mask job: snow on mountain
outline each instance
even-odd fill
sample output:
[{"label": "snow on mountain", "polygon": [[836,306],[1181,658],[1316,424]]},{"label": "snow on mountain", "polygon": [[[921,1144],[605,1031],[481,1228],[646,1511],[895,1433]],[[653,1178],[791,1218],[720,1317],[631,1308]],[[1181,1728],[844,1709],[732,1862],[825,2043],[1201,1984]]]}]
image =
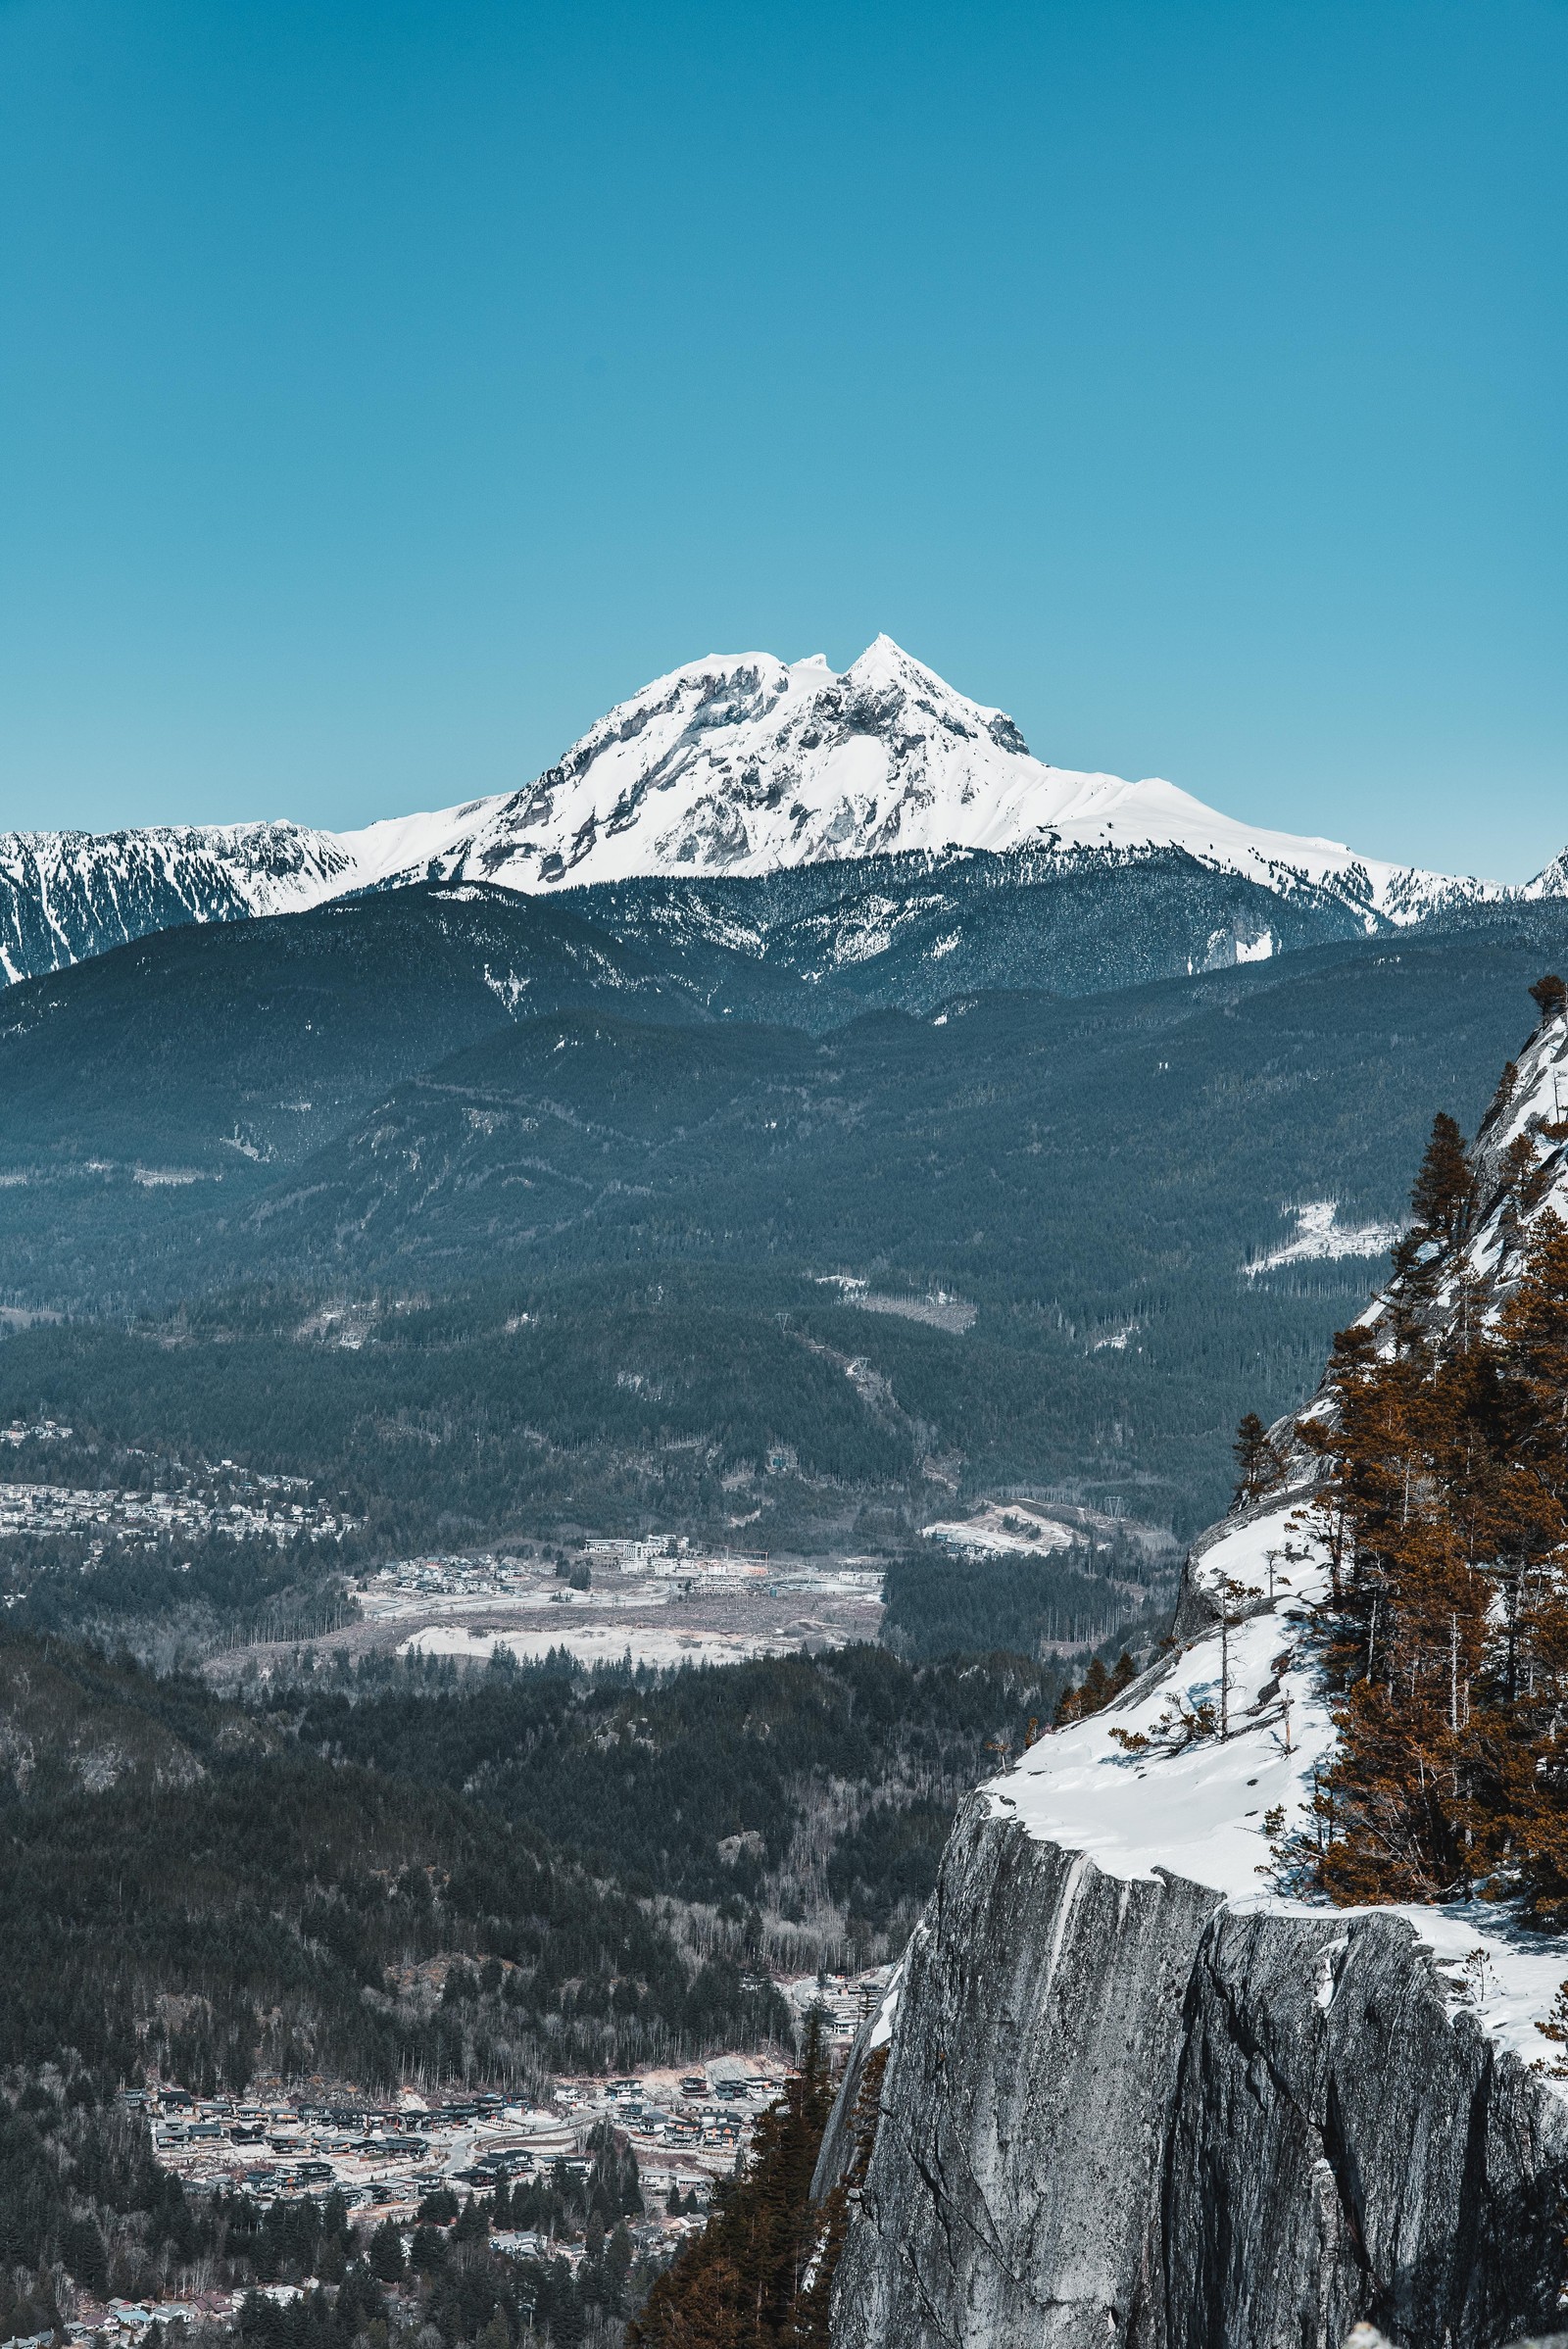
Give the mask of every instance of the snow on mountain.
[{"label": "snow on mountain", "polygon": [[343,837],[364,883],[463,874],[527,890],[617,880],[655,873],[762,874],[790,866],[912,852],[1092,852],[1116,858],[1171,847],[1278,890],[1312,883],[1396,924],[1420,918],[1444,904],[1503,895],[1494,884],[1457,880],[1357,856],[1339,843],[1251,828],[1216,812],[1168,782],[1063,770],[1034,759],[1011,717],[966,699],[883,635],[842,674],[817,656],[791,664],[762,654],[711,658],[671,672],[609,713],[553,768],[520,793]]},{"label": "snow on mountain", "polygon": [[[1441,1317],[1456,1311],[1462,1278],[1478,1283],[1494,1308],[1519,1276],[1529,1233],[1542,1216],[1553,1212],[1568,1222],[1568,1013],[1558,1007],[1544,1016],[1494,1099],[1478,1133],[1473,1153],[1478,1211],[1465,1242],[1437,1288],[1434,1309]],[[1523,1213],[1517,1208],[1508,1156],[1521,1141],[1528,1145],[1533,1158],[1533,1204]],[[1381,1297],[1362,1318],[1376,1325],[1387,1309]]]},{"label": "snow on mountain", "polygon": [[332,835],[281,822],[215,827],[155,828],[95,835],[76,833],[0,835],[0,974],[8,981],[57,969],[147,933],[190,921],[225,920],[301,909],[356,886],[350,855]]},{"label": "snow on mountain", "polygon": [[[1145,1676],[1111,1708],[1042,1739],[983,1790],[997,1812],[1016,1819],[1029,1835],[1088,1856],[1104,1873],[1128,1881],[1165,1872],[1221,1892],[1234,1912],[1307,1917],[1324,1912],[1276,1889],[1271,1848],[1281,1834],[1309,1824],[1317,1775],[1333,1755],[1336,1735],[1310,1639],[1311,1614],[1328,1596],[1327,1555],[1305,1506],[1311,1490],[1303,1484],[1218,1529],[1197,1546],[1188,1568],[1189,1587],[1211,1597],[1215,1622]],[[1411,1923],[1434,1953],[1453,2009],[1464,2006],[1492,2037],[1533,2064],[1555,2061],[1552,2045],[1540,2034],[1563,1976],[1563,1955],[1494,1903],[1475,1900],[1384,1909]],[[1207,1706],[1227,1724],[1223,1737],[1189,1739],[1179,1725]],[[1228,1590],[1230,1621],[1219,1627],[1219,1593]]]},{"label": "snow on mountain", "polygon": [[1338,1222],[1338,1201],[1317,1199],[1282,1211],[1295,1215],[1297,1227],[1293,1237],[1265,1254],[1247,1261],[1240,1269],[1250,1279],[1298,1263],[1357,1257],[1374,1257],[1384,1254],[1398,1237],[1397,1225],[1378,1221],[1347,1226]]},{"label": "snow on mountain", "polygon": [[[785,868],[912,853],[940,861],[975,852],[1027,853],[1032,866],[1133,863],[1161,851],[1182,851],[1212,870],[1239,874],[1283,897],[1317,891],[1348,906],[1368,930],[1417,921],[1448,905],[1506,897],[1498,886],[1361,857],[1338,843],[1250,827],[1214,811],[1167,781],[1072,772],[1036,759],[1009,716],[966,699],[883,635],[842,674],[817,656],[789,663],[760,653],[709,658],[670,672],[609,712],[550,769],[522,790],[336,835],[283,823],[113,833],[0,836],[0,968],[8,979],[49,969],[170,923],[296,910],[352,891],[424,880],[475,880],[528,892],[655,876],[765,875]],[[1568,890],[1550,867],[1529,894]],[[1270,951],[1262,936],[1244,952]]]},{"label": "snow on mountain", "polygon": [[1526,900],[1568,897],[1568,849],[1566,849],[1519,893]]}]

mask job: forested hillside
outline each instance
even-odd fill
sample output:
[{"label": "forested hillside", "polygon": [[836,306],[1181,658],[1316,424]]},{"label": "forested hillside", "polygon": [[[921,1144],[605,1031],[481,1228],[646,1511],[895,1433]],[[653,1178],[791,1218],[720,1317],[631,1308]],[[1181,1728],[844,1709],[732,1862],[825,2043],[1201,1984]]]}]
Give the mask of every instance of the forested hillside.
[{"label": "forested hillside", "polygon": [[[52,2260],[89,2288],[142,2289],[193,2268],[250,2278],[347,2277],[354,2324],[379,2304],[341,2217],[279,2201],[267,2221],[241,2198],[191,2207],[113,2096],[153,2068],[200,2092],[309,2073],[375,2087],[477,2081],[536,2097],[556,2070],[608,2070],[789,2039],[784,2006],[762,1969],[875,1959],[900,1947],[928,1893],[956,1799],[1047,1715],[1063,1676],[1005,1657],[916,1671],[872,1648],[676,1676],[497,1667],[475,1681],[426,1663],[276,1686],[248,1705],[201,1686],[11,1631],[0,1635],[0,1961],[8,1987],[0,2023],[0,2313],[11,2325],[49,2321]],[[594,2174],[517,2185],[495,2222],[589,2230],[589,2266],[533,2277],[537,2306],[622,2306],[629,2260],[599,2273],[621,2203],[599,2204]],[[428,2244],[429,2310],[445,2339],[466,2336],[437,2288],[466,2271]],[[476,2262],[485,2322],[507,2275]],[[334,2343],[330,2299],[309,2321]],[[340,2247],[319,2269],[322,2225]]]},{"label": "forested hillside", "polygon": [[65,2049],[104,2087],[156,2063],[189,2084],[323,2069],[372,2084],[409,2077],[539,2083],[553,2067],[612,2068],[762,2040],[783,2027],[773,1992],[743,1983],[742,1969],[764,1954],[808,1967],[858,1948],[869,1962],[898,1944],[926,1896],[954,1804],[998,1749],[1021,1743],[1064,1683],[1018,1658],[915,1670],[873,1648],[659,1677],[552,1667],[495,1669],[474,1685],[438,1665],[381,1666],[324,1688],[309,1677],[250,1706],[79,1648],[0,1635],[0,1956],[9,1985],[0,2064],[38,2066]]},{"label": "forested hillside", "polygon": [[[1084,1003],[1025,995],[956,1001],[933,1020],[883,1015],[823,1035],[687,1017],[677,1029],[594,1011],[501,1026],[362,1112],[290,1173],[207,1136],[225,1180],[155,1181],[164,1077],[140,1089],[135,1033],[104,1030],[104,1119],[121,1122],[100,1159],[92,1087],[51,1111],[44,1047],[17,1041],[15,1177],[0,1193],[0,1262],[17,1304],[75,1308],[72,1326],[23,1329],[0,1347],[0,1414],[48,1414],[114,1444],[195,1452],[318,1479],[391,1542],[469,1541],[556,1522],[721,1524],[723,1477],[755,1475],[772,1539],[902,1544],[930,1508],[929,1459],[967,1495],[1001,1483],[1054,1487],[1193,1532],[1227,1492],[1229,1430],[1249,1403],[1272,1416],[1308,1391],[1328,1340],[1377,1275],[1377,1227],[1394,1225],[1433,1098],[1474,1117],[1511,1032],[1518,984],[1541,966],[1531,924],[1513,913],[1498,927],[1339,947]],[[912,1304],[938,1289],[975,1308],[967,1334],[846,1303],[829,1274]],[[244,1116],[243,1056],[225,1045],[212,1068],[228,1139]],[[359,1085],[355,1021],[336,999],[326,1081]],[[174,1023],[167,1052],[200,1076],[201,1037]],[[225,952],[253,954],[279,923],[222,932]],[[352,1000],[375,999],[388,966],[384,942]],[[795,1452],[800,1476],[762,1479],[765,1453]],[[285,1052],[257,1091],[295,1097]],[[420,916],[438,943],[448,914],[430,893]],[[461,985],[502,1010],[467,964]]]},{"label": "forested hillside", "polygon": [[[526,2089],[558,2064],[614,2065],[658,2046],[683,2052],[777,2028],[771,1992],[743,1990],[735,1954],[693,1963],[624,1891],[598,1886],[537,1829],[406,1775],[330,1763],[301,1745],[280,1724],[216,1698],[197,1683],[150,1677],[83,1652],[8,1638],[1,1643],[0,1958],[7,1983],[0,2064],[28,2067],[59,2062],[64,2049],[104,2088],[154,2063],[189,2084],[243,2085],[258,2068],[288,2075],[324,2069],[373,2084],[406,2077],[505,2079]],[[488,1969],[477,2004],[443,2000],[439,1983],[459,1959]]]},{"label": "forested hillside", "polygon": [[302,1748],[455,1790],[548,1838],[597,1879],[613,1880],[638,1895],[746,1909],[753,1948],[769,1933],[775,1962],[790,1957],[788,1926],[804,1927],[793,1957],[813,1963],[820,1943],[854,1942],[871,1962],[896,1952],[924,1902],[956,1802],[1003,1750],[1023,1746],[1030,1721],[1043,1722],[1070,1675],[1003,1653],[912,1668],[878,1648],[862,1646],[664,1677],[493,1668],[478,1686],[455,1687],[437,1664],[367,1669],[341,1686],[282,1691],[268,1711],[284,1715]]}]

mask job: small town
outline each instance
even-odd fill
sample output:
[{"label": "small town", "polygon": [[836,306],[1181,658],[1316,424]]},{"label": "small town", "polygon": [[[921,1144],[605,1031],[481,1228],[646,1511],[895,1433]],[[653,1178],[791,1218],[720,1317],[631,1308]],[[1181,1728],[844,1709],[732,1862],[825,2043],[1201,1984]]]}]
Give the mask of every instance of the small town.
[{"label": "small town", "polygon": [[[351,1516],[313,1499],[310,1480],[241,1468],[230,1458],[194,1467],[129,1450],[119,1456],[122,1467],[142,1457],[146,1464],[145,1484],[97,1487],[46,1481],[0,1481],[0,1540],[10,1537],[75,1537],[84,1541],[87,1563],[96,1561],[110,1542],[148,1543],[170,1539],[286,1542],[301,1538],[337,1541],[356,1524]],[[14,1421],[0,1430],[0,1444],[12,1450],[70,1444],[74,1430],[45,1418],[36,1422]]]},{"label": "small town", "polygon": [[[645,2213],[627,2228],[635,2252],[659,2261],[703,2226],[715,2183],[745,2167],[757,2124],[795,2074],[781,2052],[714,2056],[688,2067],[650,2068],[620,2078],[562,2078],[546,2102],[534,2106],[494,2091],[442,2096],[406,2087],[393,2096],[368,2094],[322,2078],[287,2086],[257,2080],[247,2096],[195,2094],[176,2082],[155,2079],[119,2099],[127,2117],[146,2125],[157,2159],[194,2197],[240,2193],[264,2212],[275,2203],[336,2195],[365,2234],[389,2222],[410,2238],[432,2195],[481,2203],[499,2187],[587,2174],[595,2131],[612,2130],[633,2155]],[[153,2326],[194,2328],[231,2320],[244,2294],[208,2288],[173,2299],[96,2299],[78,2290],[65,2331],[70,2341],[112,2348],[146,2340]],[[826,2040],[841,2056],[883,1996],[892,1968],[852,1975],[813,1974],[780,1985],[800,2022],[815,2009]],[[489,2229],[489,2247],[506,2259],[582,2261],[583,2239],[502,2226]],[[267,2296],[284,2306],[316,2288],[310,2279],[262,2286]],[[4,2349],[28,2349],[25,2335]]]}]

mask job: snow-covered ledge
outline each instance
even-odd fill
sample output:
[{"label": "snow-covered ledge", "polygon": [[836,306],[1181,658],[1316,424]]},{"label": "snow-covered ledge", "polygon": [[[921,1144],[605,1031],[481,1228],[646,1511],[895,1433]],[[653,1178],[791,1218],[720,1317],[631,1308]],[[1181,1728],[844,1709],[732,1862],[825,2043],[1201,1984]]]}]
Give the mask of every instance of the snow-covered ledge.
[{"label": "snow-covered ledge", "polygon": [[1278,2349],[1285,2343],[1331,2349],[1364,2317],[1410,2349],[1483,2349],[1556,2316],[1568,2180],[1568,2107],[1539,2029],[1568,1963],[1491,1907],[1332,1909],[1286,1897],[1274,1886],[1271,1843],[1310,1816],[1313,1771],[1329,1754],[1333,1732],[1305,1637],[1327,1571],[1298,1493],[1224,1525],[1191,1561],[1182,1618],[1191,1639],[1106,1712],[1044,1739],[964,1806],[900,1985],[874,2153],[840,2267],[833,2321],[837,2349]]}]

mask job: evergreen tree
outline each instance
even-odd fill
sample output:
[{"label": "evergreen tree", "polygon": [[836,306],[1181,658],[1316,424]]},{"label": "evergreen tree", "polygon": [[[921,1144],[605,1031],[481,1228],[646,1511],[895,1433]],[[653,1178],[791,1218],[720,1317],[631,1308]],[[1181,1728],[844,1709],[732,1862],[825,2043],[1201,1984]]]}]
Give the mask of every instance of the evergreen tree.
[{"label": "evergreen tree", "polygon": [[1411,1192],[1411,1209],[1417,1225],[1424,1234],[1446,1244],[1461,1236],[1473,1202],[1474,1179],[1462,1134],[1452,1117],[1440,1110],[1435,1117],[1427,1149]]},{"label": "evergreen tree", "polygon": [[446,2266],[448,2254],[446,2240],[439,2229],[426,2224],[416,2227],[411,2246],[410,2264],[416,2273],[435,2274]]},{"label": "evergreen tree", "polygon": [[1124,1649],[1108,1675],[1101,1658],[1092,1657],[1083,1684],[1077,1688],[1069,1688],[1058,1700],[1053,1715],[1053,1727],[1060,1728],[1101,1711],[1127,1688],[1137,1676],[1137,1668],[1130,1654]]},{"label": "evergreen tree", "polygon": [[1238,1478],[1233,1499],[1233,1507],[1246,1506],[1278,1488],[1284,1477],[1284,1464],[1262,1421],[1256,1413],[1249,1411],[1240,1422],[1233,1449],[1237,1464]]},{"label": "evergreen tree", "polygon": [[390,2218],[381,2222],[372,2234],[368,2257],[371,2274],[381,2282],[391,2284],[400,2283],[405,2274],[405,2259],[400,2233],[394,2222]]},{"label": "evergreen tree", "polygon": [[703,2234],[689,2241],[653,2289],[626,2335],[630,2349],[781,2349],[794,2343],[817,2226],[808,2191],[833,2094],[819,2009],[808,2016],[800,2074],[757,2124],[750,2168],[715,2195],[714,2210]]},{"label": "evergreen tree", "polygon": [[1317,1838],[1296,1852],[1338,1900],[1442,1899],[1475,1888],[1522,1892],[1543,1922],[1568,1922],[1568,1755],[1559,1750],[1568,1707],[1568,1227],[1549,1209],[1521,1231],[1522,1274],[1493,1323],[1469,1308],[1461,1283],[1454,1312],[1436,1337],[1417,1315],[1391,1311],[1385,1347],[1363,1327],[1341,1335],[1330,1368],[1336,1418],[1307,1433],[1328,1455],[1317,1500],[1334,1569],[1327,1662],[1335,1688],[1338,1755],[1318,1787]]}]

